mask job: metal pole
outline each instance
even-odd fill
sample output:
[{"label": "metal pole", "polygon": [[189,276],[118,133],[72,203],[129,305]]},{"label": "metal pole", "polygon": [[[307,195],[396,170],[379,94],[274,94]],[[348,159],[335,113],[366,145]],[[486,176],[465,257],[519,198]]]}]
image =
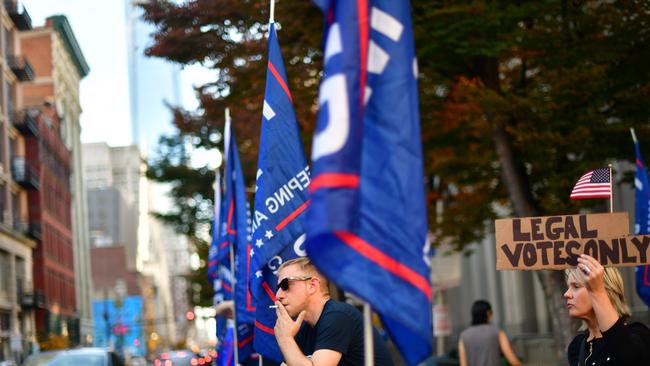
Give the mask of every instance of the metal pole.
[{"label": "metal pole", "polygon": [[269,24],[274,23],[274,19],[275,5],[275,0],[270,0],[270,13]]},{"label": "metal pole", "polygon": [[106,332],[106,347],[109,347],[110,333],[109,315],[108,308],[108,296],[107,289],[108,288],[104,287],[104,314],[103,314],[105,322]]},{"label": "metal pole", "polygon": [[235,266],[234,247],[231,243],[230,248],[230,263],[232,279],[233,293],[233,314],[234,330],[233,334],[234,346],[234,359],[235,365],[239,365],[238,348],[237,320],[237,316],[236,305],[237,307],[236,298],[236,284],[237,280],[235,274]]},{"label": "metal pole", "polygon": [[613,213],[613,181],[612,168],[612,164],[608,164],[609,171],[610,177],[610,213]]},{"label": "metal pole", "polygon": [[[229,108],[225,108],[224,144],[224,148],[225,152],[224,157],[224,162],[227,161],[231,132],[231,120]],[[233,349],[235,365],[239,365],[238,348],[237,319],[235,290],[233,293],[233,318],[234,328],[233,335],[234,345]],[[233,290],[236,288],[235,259],[234,246],[231,243],[230,248],[230,266]]]},{"label": "metal pole", "polygon": [[[440,335],[436,336],[436,346],[437,350],[436,355],[441,356],[445,354],[445,339],[443,335]],[[435,301],[439,304],[437,305],[444,306],[444,289],[443,291],[442,289],[438,291],[437,296],[437,301]],[[434,317],[435,317],[435,313],[434,312]]]},{"label": "metal pole", "polygon": [[226,160],[227,162],[230,141],[231,129],[231,120],[229,108],[225,108],[225,115],[224,136],[224,157],[223,161],[225,165]]},{"label": "metal pole", "polygon": [[364,301],[363,309],[364,331],[364,360],[365,358],[364,366],[374,366],[374,350],[371,311],[370,305]]}]

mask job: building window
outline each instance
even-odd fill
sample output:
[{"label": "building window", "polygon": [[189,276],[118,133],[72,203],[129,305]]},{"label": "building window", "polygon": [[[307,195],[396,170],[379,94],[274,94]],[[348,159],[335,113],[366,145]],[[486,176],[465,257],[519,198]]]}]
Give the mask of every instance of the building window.
[{"label": "building window", "polygon": [[11,329],[11,318],[10,313],[6,312],[0,312],[0,335],[8,335]]},{"label": "building window", "polygon": [[5,27],[4,29],[3,36],[3,41],[5,53],[6,56],[13,56],[13,36],[10,30]]},{"label": "building window", "polygon": [[[4,146],[5,142],[4,141],[5,133],[5,129],[0,126],[0,168],[1,171],[4,167]],[[11,115],[9,115],[10,120],[12,119]]]},{"label": "building window", "polygon": [[[25,260],[22,258],[17,256],[15,259],[15,263],[16,271],[15,269],[16,277],[16,291],[21,297],[24,292],[30,291],[29,285],[26,281],[26,273]],[[20,297],[19,300],[20,302]]]},{"label": "building window", "polygon": [[20,204],[19,197],[17,192],[11,192],[12,208],[12,217],[14,228],[14,229],[19,230],[21,229],[20,222],[21,221],[20,214]]},{"label": "building window", "polygon": [[13,118],[14,102],[14,92],[13,87],[6,79],[3,85],[3,91],[6,98],[6,105],[8,117],[11,119]]},{"label": "building window", "polygon": [[6,189],[6,185],[4,182],[0,183],[0,222],[5,222],[5,213],[7,208]]},{"label": "building window", "polygon": [[11,270],[10,257],[8,252],[0,250],[0,297],[8,298],[10,287]]}]

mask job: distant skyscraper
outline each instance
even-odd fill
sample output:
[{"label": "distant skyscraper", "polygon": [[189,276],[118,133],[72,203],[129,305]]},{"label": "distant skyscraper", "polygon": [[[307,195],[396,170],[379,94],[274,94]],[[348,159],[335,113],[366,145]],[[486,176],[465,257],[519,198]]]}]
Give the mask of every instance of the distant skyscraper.
[{"label": "distant skyscraper", "polygon": [[157,146],[159,137],[164,134],[169,134],[173,131],[172,122],[172,115],[166,103],[176,106],[181,104],[180,79],[180,67],[176,65],[159,58],[148,57],[144,55],[145,50],[151,42],[150,34],[154,31],[153,27],[142,20],[143,11],[137,4],[145,2],[148,0],[125,0],[127,36],[130,100],[132,131],[133,143],[139,145],[141,150],[148,156]]},{"label": "distant skyscraper", "polygon": [[[161,135],[168,135],[174,132],[172,121],[173,116],[168,106],[180,106],[182,102],[181,93],[181,67],[159,58],[145,56],[144,51],[152,42],[150,35],[156,29],[142,20],[143,10],[137,5],[150,0],[125,0],[127,35],[127,45],[132,133],[133,143],[137,144],[145,157],[151,156],[155,152]],[[147,216],[148,220],[148,234],[151,245],[150,251],[165,250],[167,258],[173,258],[173,263],[168,263],[169,281],[173,295],[173,309],[178,327],[183,328],[184,315],[189,306],[186,291],[188,284],[186,276],[190,269],[189,263],[190,249],[186,238],[174,232],[173,227]],[[166,212],[170,206],[166,187],[148,181],[150,210],[154,212]],[[161,273],[153,269],[166,265],[152,256],[150,261],[144,260],[145,272],[151,273],[154,281],[165,281],[155,276]],[[183,339],[183,334],[176,334],[174,341]]]}]

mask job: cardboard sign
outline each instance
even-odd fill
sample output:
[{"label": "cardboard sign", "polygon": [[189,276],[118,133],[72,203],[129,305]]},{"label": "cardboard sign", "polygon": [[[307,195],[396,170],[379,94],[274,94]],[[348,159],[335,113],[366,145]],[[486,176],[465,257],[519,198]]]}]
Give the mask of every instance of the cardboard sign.
[{"label": "cardboard sign", "polygon": [[497,259],[497,270],[507,269],[524,270],[551,269],[563,269],[576,266],[578,256],[584,252],[600,261],[605,266],[629,266],[647,263],[649,257],[650,235],[629,236],[629,224],[627,212],[612,213],[503,219],[495,220]]}]

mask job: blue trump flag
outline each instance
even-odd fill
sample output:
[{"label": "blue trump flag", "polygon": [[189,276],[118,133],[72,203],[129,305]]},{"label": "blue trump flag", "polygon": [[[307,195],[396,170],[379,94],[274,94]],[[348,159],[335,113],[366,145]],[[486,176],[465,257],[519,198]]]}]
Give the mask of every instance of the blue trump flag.
[{"label": "blue trump flag", "polygon": [[[221,227],[220,214],[222,209],[221,198],[222,191],[221,180],[221,176],[218,168],[215,173],[215,191],[213,204],[214,208],[214,214],[212,226],[212,235],[208,258],[208,276],[209,282],[213,285],[214,293],[213,303],[215,306],[227,300],[232,300],[232,277],[230,271],[230,260],[229,255],[223,258],[220,264],[217,259],[219,250],[220,228]],[[227,320],[224,316],[218,315],[215,317],[216,325],[216,336],[219,341],[223,342],[226,336],[227,328]],[[220,348],[224,345],[220,342]]]},{"label": "blue trump flag", "polygon": [[[649,205],[650,199],[650,187],[647,170],[641,153],[639,144],[634,135],[633,136],[635,141],[636,163],[635,190],[635,234],[648,234],[650,215]],[[639,297],[650,307],[650,265],[643,265],[636,268],[636,287]]]},{"label": "blue trump flag", "polygon": [[225,327],[225,337],[222,339],[220,339],[220,343],[217,364],[219,366],[236,366],[234,361],[234,343],[233,326],[228,323]]},{"label": "blue trump flag", "polygon": [[311,186],[311,203],[307,213],[307,252],[317,267],[337,285],[366,301],[379,313],[391,336],[409,364],[414,365],[432,353],[432,330],[430,272],[424,253],[427,229],[417,88],[417,72],[409,1],[376,0],[338,1],[316,1],[326,14],[327,24],[324,57],[325,69],[319,95],[320,107],[312,152],[313,174]]},{"label": "blue trump flag", "polygon": [[300,138],[292,101],[292,97],[287,85],[287,78],[276,34],[275,24],[271,22],[269,32],[269,43],[265,98],[263,108],[253,220],[253,254],[253,274],[251,278],[258,306],[256,312],[254,346],[257,352],[274,361],[281,362],[283,358],[274,336],[273,330],[276,320],[275,310],[268,307],[274,303],[277,279],[276,275],[279,265],[285,261],[306,254],[302,246],[305,237],[301,214],[308,205],[307,192],[310,181],[310,173]]},{"label": "blue trump flag", "polygon": [[222,225],[217,258],[220,262],[229,257],[231,245],[235,254],[235,295],[237,343],[239,360],[243,361],[251,355],[253,343],[253,327],[255,306],[251,295],[247,278],[250,266],[250,249],[248,221],[249,220],[248,207],[245,194],[245,185],[235,138],[231,130],[229,134],[225,172],[224,210],[220,213]]}]

